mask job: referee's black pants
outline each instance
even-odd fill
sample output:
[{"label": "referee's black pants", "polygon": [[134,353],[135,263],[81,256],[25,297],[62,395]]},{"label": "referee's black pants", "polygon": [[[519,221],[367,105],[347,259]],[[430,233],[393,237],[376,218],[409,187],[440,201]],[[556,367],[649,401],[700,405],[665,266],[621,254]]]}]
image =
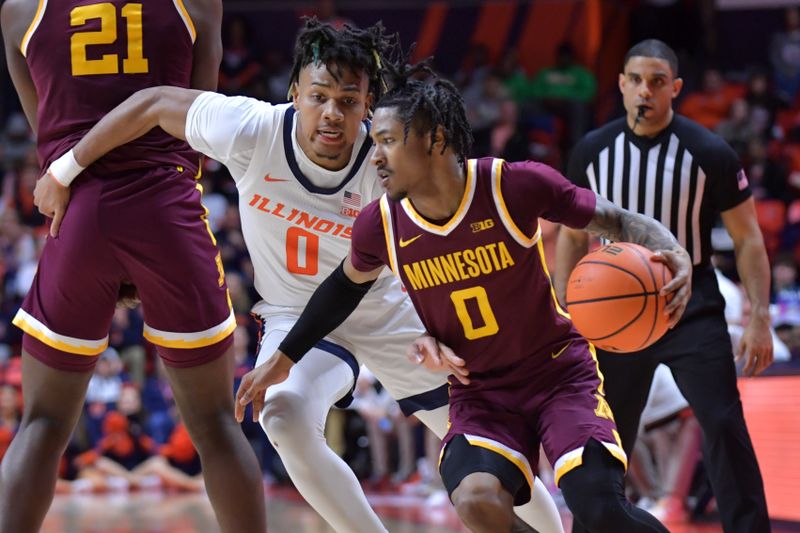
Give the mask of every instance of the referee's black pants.
[{"label": "referee's black pants", "polygon": [[[636,440],[642,410],[645,406],[655,369],[660,362],[670,368],[680,390],[690,404],[703,431],[704,458],[725,533],[765,533],[771,531],[761,475],[743,415],[731,345],[724,316],[724,303],[712,272],[696,272],[693,287],[693,295],[684,317],[677,327],[652,346],[640,352],[622,355],[598,350],[598,359],[604,378],[606,397],[612,409],[625,452],[630,456]],[[572,532],[583,531],[574,527]]]}]

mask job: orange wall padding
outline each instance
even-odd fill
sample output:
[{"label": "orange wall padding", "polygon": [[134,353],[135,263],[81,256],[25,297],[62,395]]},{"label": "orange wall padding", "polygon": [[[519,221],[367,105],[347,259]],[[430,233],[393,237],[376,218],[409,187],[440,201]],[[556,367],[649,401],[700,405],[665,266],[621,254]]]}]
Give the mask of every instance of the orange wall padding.
[{"label": "orange wall padding", "polygon": [[515,0],[505,0],[503,1],[485,3],[481,8],[477,24],[472,37],[473,44],[485,44],[489,51],[491,62],[498,62],[506,44],[506,40],[520,3]]},{"label": "orange wall padding", "polygon": [[763,476],[770,518],[789,521],[800,521],[800,507],[797,502],[800,498],[800,376],[782,376],[751,379],[746,378],[738,380],[746,420]]},{"label": "orange wall padding", "polygon": [[415,62],[428,57],[434,55],[439,42],[441,32],[444,24],[448,9],[448,3],[443,1],[437,1],[430,4],[427,9],[423,20],[420,29],[412,59]]}]

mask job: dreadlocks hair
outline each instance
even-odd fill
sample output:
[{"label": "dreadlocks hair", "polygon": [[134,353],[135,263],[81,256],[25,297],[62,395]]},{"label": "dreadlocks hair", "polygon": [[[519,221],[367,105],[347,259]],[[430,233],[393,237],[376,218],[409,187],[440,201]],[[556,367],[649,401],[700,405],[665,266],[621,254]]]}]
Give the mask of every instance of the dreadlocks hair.
[{"label": "dreadlocks hair", "polygon": [[376,104],[376,108],[391,107],[396,108],[399,120],[404,124],[404,142],[406,142],[411,128],[421,135],[430,133],[431,141],[428,153],[432,153],[436,131],[441,126],[444,140],[441,154],[451,145],[462,165],[466,162],[473,140],[471,129],[468,123],[463,99],[454,84],[447,80],[439,77],[430,66],[431,57],[413,65],[407,64],[410,52],[395,63],[387,61],[385,65],[385,78],[389,87],[386,93]]},{"label": "dreadlocks hair", "polygon": [[304,26],[297,35],[294,50],[294,61],[290,77],[290,90],[299,81],[300,71],[310,63],[326,65],[331,75],[339,82],[343,69],[366,73],[369,80],[369,91],[373,96],[373,101],[379,99],[384,94],[385,86],[382,76],[382,64],[384,56],[397,45],[398,39],[397,34],[386,35],[384,25],[379,21],[365,30],[346,25],[339,31],[329,24],[321,22],[315,17],[304,17]]}]

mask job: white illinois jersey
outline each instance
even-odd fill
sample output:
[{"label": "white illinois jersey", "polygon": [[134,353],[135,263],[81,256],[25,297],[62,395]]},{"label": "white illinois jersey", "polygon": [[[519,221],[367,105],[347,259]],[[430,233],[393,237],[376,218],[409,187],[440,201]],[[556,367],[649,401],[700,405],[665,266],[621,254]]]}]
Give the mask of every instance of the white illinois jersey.
[{"label": "white illinois jersey", "polygon": [[[255,305],[253,311],[263,319],[267,331],[288,331],[318,286],[339,264],[349,251],[353,223],[360,210],[383,193],[374,167],[368,163],[373,150],[367,123],[363,124],[348,165],[335,173],[315,165],[296,144],[296,112],[291,104],[274,105],[246,97],[227,97],[213,93],[203,93],[195,100],[187,115],[186,136],[191,147],[225,164],[237,184],[243,235],[255,270],[255,287],[263,300]],[[432,373],[406,360],[405,349],[424,329],[401,285],[387,268],[354,313],[327,338],[350,353],[361,363],[367,364],[407,414],[444,405],[448,402],[445,375]],[[342,359],[353,365],[352,357],[344,355]]]},{"label": "white illinois jersey", "polygon": [[349,163],[342,171],[331,172],[313,164],[300,149],[295,149],[295,111],[290,103],[275,105],[245,97],[227,97],[213,93],[204,93],[198,97],[189,110],[186,127],[187,140],[193,148],[223,163],[229,170],[237,185],[243,234],[256,272],[255,287],[262,298],[271,305],[286,307],[304,307],[313,292],[348,253],[353,221],[362,207],[382,193],[375,172],[368,163],[372,143],[363,124]]}]

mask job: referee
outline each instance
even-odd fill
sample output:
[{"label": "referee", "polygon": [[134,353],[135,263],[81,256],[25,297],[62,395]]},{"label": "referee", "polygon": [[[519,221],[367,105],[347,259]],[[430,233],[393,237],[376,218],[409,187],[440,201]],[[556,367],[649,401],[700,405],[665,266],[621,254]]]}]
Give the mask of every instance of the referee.
[{"label": "referee", "polygon": [[[627,115],[587,135],[576,145],[569,161],[568,177],[579,186],[587,187],[623,208],[653,217],[669,228],[690,254],[694,267],[691,299],[680,322],[652,347],[630,355],[597,352],[608,400],[615,417],[625,451],[630,455],[656,366],[662,362],[669,367],[703,428],[706,465],[726,533],[761,533],[770,531],[762,480],[744,418],[736,380],[735,362],[724,316],[724,305],[710,261],[711,249],[710,233],[719,214],[735,244],[737,267],[752,306],[751,320],[737,349],[737,357],[746,357],[745,374],[757,375],[773,362],[768,310],[770,275],[769,266],[746,176],[734,151],[717,135],[672,111],[672,102],[682,88],[675,51],[661,41],[650,39],[633,46],[625,56],[624,71],[618,79]],[[563,303],[568,275],[588,248],[588,234],[562,226],[557,242],[556,288]],[[583,531],[577,524],[573,531]]]}]

